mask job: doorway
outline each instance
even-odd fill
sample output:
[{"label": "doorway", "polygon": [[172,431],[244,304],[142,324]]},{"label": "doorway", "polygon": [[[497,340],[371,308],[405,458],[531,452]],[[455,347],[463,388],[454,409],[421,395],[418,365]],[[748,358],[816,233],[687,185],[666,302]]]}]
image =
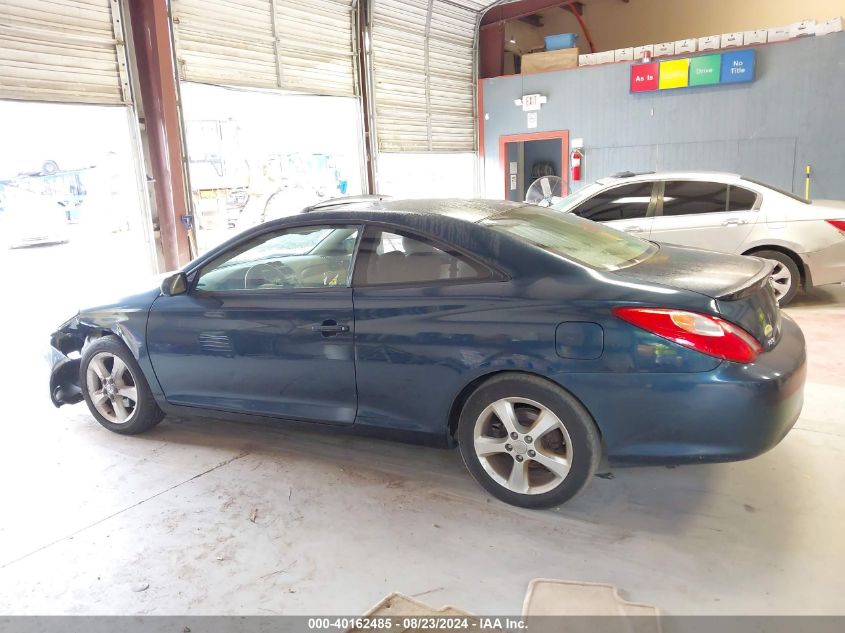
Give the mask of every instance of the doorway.
[{"label": "doorway", "polygon": [[500,150],[500,164],[504,179],[504,199],[519,202],[524,201],[529,187],[539,177],[552,175],[561,177],[561,197],[569,194],[568,180],[569,176],[569,130],[560,131],[544,132],[500,136],[499,142]]}]

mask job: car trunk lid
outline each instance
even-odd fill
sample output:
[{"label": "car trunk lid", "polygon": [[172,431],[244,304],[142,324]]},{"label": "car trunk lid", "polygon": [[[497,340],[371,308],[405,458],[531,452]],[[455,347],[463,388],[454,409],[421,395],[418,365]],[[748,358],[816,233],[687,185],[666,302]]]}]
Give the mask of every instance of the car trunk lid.
[{"label": "car trunk lid", "polygon": [[769,280],[772,267],[772,263],[753,257],[739,256],[661,244],[658,252],[644,261],[615,273],[622,276],[696,292],[715,299],[718,313],[727,320],[743,328],[768,350],[774,347],[779,339],[781,326],[779,307]]}]

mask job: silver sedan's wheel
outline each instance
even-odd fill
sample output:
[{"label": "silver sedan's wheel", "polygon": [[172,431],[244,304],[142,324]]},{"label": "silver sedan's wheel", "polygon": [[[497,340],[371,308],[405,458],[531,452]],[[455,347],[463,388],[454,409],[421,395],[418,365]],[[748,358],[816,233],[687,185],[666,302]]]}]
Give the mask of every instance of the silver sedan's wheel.
[{"label": "silver sedan's wheel", "polygon": [[496,400],[484,409],[475,422],[473,434],[473,446],[479,462],[491,479],[511,492],[524,495],[535,495],[549,492],[561,485],[570,472],[572,461],[572,442],[566,426],[550,409],[535,401],[518,397],[508,397]]},{"label": "silver sedan's wheel", "polygon": [[113,424],[129,424],[135,415],[138,401],[137,386],[136,380],[128,366],[117,356],[109,352],[99,352],[91,358],[88,364],[86,375],[86,386],[91,402],[99,413],[109,422]]},{"label": "silver sedan's wheel", "polygon": [[794,281],[792,274],[788,267],[781,262],[776,260],[768,260],[775,266],[771,274],[771,281],[775,296],[779,303],[788,295],[792,289]]}]

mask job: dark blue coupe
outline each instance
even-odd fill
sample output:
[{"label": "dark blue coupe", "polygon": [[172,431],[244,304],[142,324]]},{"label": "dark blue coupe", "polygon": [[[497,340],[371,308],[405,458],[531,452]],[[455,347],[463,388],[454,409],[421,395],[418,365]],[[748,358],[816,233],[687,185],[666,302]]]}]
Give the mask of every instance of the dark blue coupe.
[{"label": "dark blue coupe", "polygon": [[769,280],[769,264],[761,260],[651,243],[572,215],[523,204],[487,201],[423,201],[361,201],[332,204],[250,229],[167,277],[159,288],[80,312],[52,334],[50,394],[55,406],[85,401],[94,417],[109,430],[130,435],[152,428],[168,413],[247,418],[256,416],[313,422],[430,444],[459,446],[468,470],[490,493],[512,504],[535,507],[560,504],[575,495],[591,478],[602,456],[628,462],[661,463],[741,460],[775,447],[793,425],[801,411],[806,359],[803,335],[795,323],[779,311]]}]

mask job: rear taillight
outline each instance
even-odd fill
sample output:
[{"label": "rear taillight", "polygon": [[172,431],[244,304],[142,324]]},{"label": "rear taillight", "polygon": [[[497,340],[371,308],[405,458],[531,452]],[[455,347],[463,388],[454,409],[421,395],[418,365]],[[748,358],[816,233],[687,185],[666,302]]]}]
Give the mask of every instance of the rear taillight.
[{"label": "rear taillight", "polygon": [[845,234],[845,220],[825,220],[827,222],[842,233]]},{"label": "rear taillight", "polygon": [[763,349],[759,342],[743,329],[718,317],[680,310],[655,308],[618,307],[613,309],[614,315],[640,328],[684,346],[714,357],[740,363],[749,363],[754,361]]}]

